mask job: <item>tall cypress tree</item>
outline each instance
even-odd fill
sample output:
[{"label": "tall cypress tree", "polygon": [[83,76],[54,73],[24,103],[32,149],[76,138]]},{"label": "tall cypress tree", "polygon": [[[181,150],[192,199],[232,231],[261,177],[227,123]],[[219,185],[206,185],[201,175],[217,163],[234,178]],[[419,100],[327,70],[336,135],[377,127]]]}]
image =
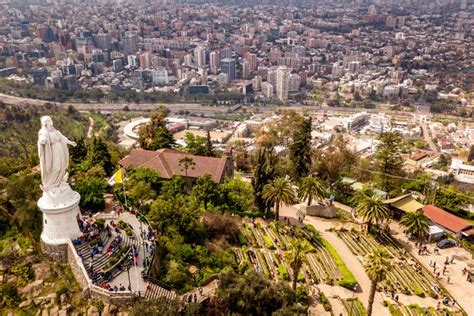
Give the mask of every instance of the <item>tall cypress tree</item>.
[{"label": "tall cypress tree", "polygon": [[380,172],[379,181],[381,188],[389,193],[396,190],[400,187],[400,181],[392,176],[404,176],[403,165],[403,158],[401,155],[401,150],[403,139],[400,133],[396,132],[386,132],[379,137],[380,142],[377,146],[377,151],[375,155],[376,162],[378,171]]},{"label": "tall cypress tree", "polygon": [[98,165],[102,167],[107,175],[110,175],[113,170],[112,160],[107,145],[102,139],[94,137],[88,146],[87,157],[88,169]]},{"label": "tall cypress tree", "polygon": [[216,156],[215,155],[210,134],[210,132],[208,129],[206,137],[205,152],[205,156],[212,157]]},{"label": "tall cypress tree", "polygon": [[255,204],[259,211],[269,211],[271,206],[267,203],[263,197],[263,187],[275,178],[276,173],[275,168],[275,164],[272,153],[269,149],[265,148],[261,148],[258,152],[257,157],[257,162],[256,166],[252,180],[253,191],[255,199]]},{"label": "tall cypress tree", "polygon": [[292,174],[295,179],[299,179],[308,175],[310,171],[311,165],[311,128],[312,122],[310,118],[302,121],[302,122],[298,127],[293,134],[293,141],[289,148],[289,157],[291,165]]}]

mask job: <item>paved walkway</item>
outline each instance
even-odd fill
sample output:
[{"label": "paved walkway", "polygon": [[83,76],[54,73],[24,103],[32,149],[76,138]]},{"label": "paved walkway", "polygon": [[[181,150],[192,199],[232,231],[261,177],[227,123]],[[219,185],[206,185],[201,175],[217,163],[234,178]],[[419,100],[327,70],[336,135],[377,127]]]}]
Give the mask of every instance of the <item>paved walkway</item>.
[{"label": "paved walkway", "polygon": [[134,231],[138,239],[137,240],[140,245],[138,260],[138,264],[136,266],[132,265],[128,274],[126,270],[125,270],[117,276],[110,282],[111,286],[117,285],[118,286],[122,285],[128,288],[129,282],[129,276],[130,278],[130,284],[133,292],[145,292],[146,288],[146,283],[141,276],[142,271],[145,269],[144,265],[144,261],[145,255],[148,256],[152,253],[147,251],[146,247],[143,246],[143,240],[140,233],[140,227],[146,231],[149,226],[144,223],[140,224],[137,218],[132,214],[128,212],[124,212],[119,216],[114,219],[115,223],[122,219],[125,222],[130,224]]},{"label": "paved walkway", "polygon": [[[327,230],[332,228],[337,229],[344,227],[348,229],[354,228],[358,229],[359,225],[351,223],[341,223],[334,220],[330,220],[311,216],[305,216],[304,224],[311,224],[320,232],[322,237],[328,241],[337,251],[346,265],[356,278],[359,284],[359,290],[355,293],[339,286],[331,286],[324,284],[320,284],[315,286],[322,291],[329,297],[334,296],[338,296],[344,299],[352,298],[353,296],[358,297],[365,307],[367,307],[370,288],[370,280],[367,275],[363,266],[356,256],[352,253],[342,240],[334,233]],[[430,297],[422,298],[415,295],[408,295],[398,294],[399,298],[399,303],[404,305],[417,304],[422,307],[436,307],[438,301]],[[383,305],[383,301],[386,300],[393,302],[390,298],[385,296],[383,293],[377,292],[375,298],[373,315],[390,315],[388,308]],[[290,218],[291,224],[298,224],[296,212],[304,204],[299,204],[291,206],[283,206],[280,212],[281,217],[285,216]],[[338,203],[337,207],[351,211],[349,207]]]},{"label": "paved walkway", "polygon": [[[440,276],[440,282],[456,300],[459,305],[470,315],[474,315],[474,284],[468,282],[466,278],[468,276],[462,274],[462,270],[466,267],[471,270],[474,269],[474,263],[473,256],[466,250],[459,247],[455,247],[447,249],[440,249],[440,253],[436,256],[434,253],[435,244],[427,244],[428,249],[431,254],[427,255],[418,255],[418,252],[413,241],[408,240],[407,236],[402,232],[403,228],[396,222],[391,222],[390,227],[392,232],[392,236],[402,243],[419,262],[424,265],[427,270],[433,272],[433,268],[430,267],[430,261],[436,262],[437,271],[441,271],[447,256],[449,259],[454,258],[453,264],[447,264],[447,273]],[[449,276],[451,282],[446,283]]]}]

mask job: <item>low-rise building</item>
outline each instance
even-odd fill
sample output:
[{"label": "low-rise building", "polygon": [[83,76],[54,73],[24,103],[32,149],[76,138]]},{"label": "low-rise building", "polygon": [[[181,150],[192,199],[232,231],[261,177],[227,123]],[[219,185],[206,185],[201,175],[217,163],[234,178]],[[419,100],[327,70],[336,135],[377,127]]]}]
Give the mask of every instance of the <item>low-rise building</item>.
[{"label": "low-rise building", "polygon": [[454,177],[454,179],[460,182],[474,184],[474,165],[470,165],[464,164],[464,160],[460,158],[453,158],[452,160],[451,167],[451,171]]}]

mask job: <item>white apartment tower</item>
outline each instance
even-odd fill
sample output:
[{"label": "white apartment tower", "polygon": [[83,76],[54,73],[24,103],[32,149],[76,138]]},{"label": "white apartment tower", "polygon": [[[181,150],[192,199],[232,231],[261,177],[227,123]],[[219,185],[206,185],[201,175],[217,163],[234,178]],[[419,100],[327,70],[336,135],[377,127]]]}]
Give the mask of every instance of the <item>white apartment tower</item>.
[{"label": "white apartment tower", "polygon": [[220,64],[220,60],[218,52],[214,51],[209,54],[210,62],[210,70],[212,74],[217,74]]},{"label": "white apartment tower", "polygon": [[282,101],[286,101],[288,99],[289,83],[289,76],[290,72],[288,68],[285,66],[280,66],[277,70],[277,75],[276,92],[277,98]]},{"label": "white apartment tower", "polygon": [[201,68],[205,68],[206,62],[206,53],[205,49],[201,47],[197,47],[194,51],[194,60],[197,67]]}]

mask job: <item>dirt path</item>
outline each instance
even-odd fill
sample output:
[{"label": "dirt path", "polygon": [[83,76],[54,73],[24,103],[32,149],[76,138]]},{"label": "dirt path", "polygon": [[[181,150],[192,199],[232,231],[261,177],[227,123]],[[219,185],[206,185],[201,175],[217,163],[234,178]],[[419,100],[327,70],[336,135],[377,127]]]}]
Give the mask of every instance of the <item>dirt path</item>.
[{"label": "dirt path", "polygon": [[87,134],[87,138],[89,139],[93,136],[94,120],[92,117],[88,117],[89,121],[89,125]]}]

